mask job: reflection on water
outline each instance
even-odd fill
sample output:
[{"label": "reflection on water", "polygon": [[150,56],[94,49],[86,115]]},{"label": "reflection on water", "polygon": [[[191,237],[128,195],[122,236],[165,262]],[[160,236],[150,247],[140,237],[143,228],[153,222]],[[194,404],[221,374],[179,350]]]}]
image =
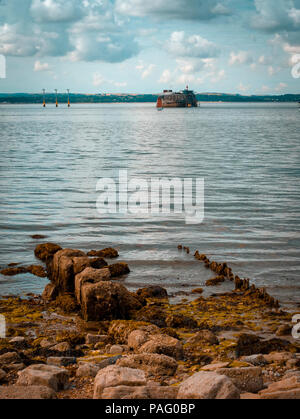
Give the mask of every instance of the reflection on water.
[{"label": "reflection on water", "polygon": [[[300,167],[299,112],[296,104],[204,104],[201,108],[187,109],[169,109],[159,113],[152,104],[107,104],[102,105],[75,105],[71,109],[50,107],[4,105],[0,106],[1,142],[0,165],[1,204],[0,209],[0,266],[12,262],[32,263],[35,243],[29,236],[36,233],[48,235],[50,240],[65,246],[89,250],[111,245],[119,248],[122,259],[130,261],[132,272],[124,282],[133,288],[148,283],[165,285],[173,293],[189,290],[212,276],[190,256],[177,252],[177,244],[182,243],[206,253],[214,260],[228,262],[238,274],[252,278],[258,286],[267,285],[268,289],[286,301],[300,301],[300,256],[299,189]],[[205,178],[205,222],[200,225],[186,225],[182,216],[163,217],[139,217],[120,215],[100,217],[96,210],[96,182],[101,177],[118,177],[119,169],[127,169],[130,177],[156,177]],[[46,281],[27,275],[11,278],[0,277],[0,294],[30,291],[40,292]]]}]

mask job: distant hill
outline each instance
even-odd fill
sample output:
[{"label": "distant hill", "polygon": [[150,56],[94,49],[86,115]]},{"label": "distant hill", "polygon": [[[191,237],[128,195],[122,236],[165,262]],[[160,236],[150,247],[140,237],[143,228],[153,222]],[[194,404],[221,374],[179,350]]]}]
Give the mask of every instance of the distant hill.
[{"label": "distant hill", "polygon": [[[211,93],[198,93],[196,94],[198,101],[205,102],[300,102],[300,94],[270,95],[257,95],[245,96],[237,94]],[[159,94],[71,94],[70,99],[72,103],[128,103],[151,102],[156,102]],[[35,104],[42,103],[42,94],[32,94],[20,93],[10,94],[0,93],[0,104]],[[55,94],[46,94],[46,103],[55,103]],[[67,94],[59,94],[58,99],[60,103],[67,103]]]}]

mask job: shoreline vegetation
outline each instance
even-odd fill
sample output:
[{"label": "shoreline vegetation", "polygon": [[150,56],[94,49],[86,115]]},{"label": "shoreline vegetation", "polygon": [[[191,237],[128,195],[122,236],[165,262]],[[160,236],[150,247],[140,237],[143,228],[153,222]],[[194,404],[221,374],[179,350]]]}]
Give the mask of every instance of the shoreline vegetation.
[{"label": "shoreline vegetation", "polygon": [[[58,102],[64,104],[68,104],[68,96],[72,104],[78,104],[119,103],[156,103],[159,95],[157,94],[113,94],[70,94],[69,96],[66,94],[58,94]],[[257,95],[245,96],[237,94],[209,93],[197,93],[196,95],[198,102],[207,102],[218,103],[222,102],[235,103],[295,103],[300,102],[300,94],[270,95]],[[43,95],[38,93],[36,94],[18,93],[12,94],[0,93],[0,104],[39,104],[43,102]],[[56,100],[56,94],[46,94],[45,97],[46,103],[55,104]]]},{"label": "shoreline vegetation", "polygon": [[[54,243],[42,243],[35,247],[35,255],[40,265],[22,266],[11,263],[1,273],[7,277],[27,272],[40,277],[48,276],[49,282],[42,296],[31,294],[22,299],[17,296],[3,296],[0,300],[0,314],[6,318],[6,338],[0,339],[0,398],[125,399],[300,399],[300,342],[292,337],[293,313],[284,311],[276,300],[263,289],[257,289],[249,279],[241,279],[227,264],[210,260],[207,256],[182,245],[178,245],[178,251],[187,253],[212,272],[212,279],[205,284],[216,292],[204,299],[201,288],[193,289],[194,300],[183,299],[180,303],[170,304],[167,290],[159,286],[146,285],[135,292],[129,292],[122,282],[130,272],[129,264],[119,261],[118,250],[111,248],[90,251],[86,253],[76,249],[63,249]],[[232,283],[232,292],[218,293],[218,285],[226,281]]]}]

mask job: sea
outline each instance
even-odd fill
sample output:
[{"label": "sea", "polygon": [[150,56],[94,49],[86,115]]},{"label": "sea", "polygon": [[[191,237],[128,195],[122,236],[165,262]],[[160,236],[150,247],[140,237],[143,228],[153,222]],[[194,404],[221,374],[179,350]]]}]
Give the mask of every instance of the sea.
[{"label": "sea", "polygon": [[[53,242],[65,247],[86,251],[112,247],[119,251],[119,260],[128,262],[131,273],[120,281],[132,291],[148,285],[159,285],[165,287],[173,301],[190,299],[192,289],[204,287],[204,295],[232,290],[233,284],[229,281],[218,287],[206,287],[204,283],[214,275],[192,256],[197,249],[216,262],[227,262],[235,274],[248,279],[258,287],[264,287],[286,307],[295,307],[300,300],[300,110],[296,103],[201,103],[201,107],[188,109],[165,109],[159,113],[153,103],[125,104],[85,104],[53,106],[1,104],[0,110],[0,268],[6,268],[11,262],[26,265],[39,263],[34,256],[34,247],[41,242]],[[188,223],[184,211],[176,211],[172,201],[177,192],[171,188],[169,213],[138,212],[141,203],[137,200],[136,211],[119,211],[119,172],[127,174],[129,180],[144,182],[144,187],[131,200],[138,196],[149,197],[146,187],[152,179],[185,181],[203,180],[202,218],[196,223]],[[41,293],[48,280],[35,277],[29,273],[10,277],[0,276],[0,295]],[[109,212],[105,213],[105,202],[99,206],[104,192],[99,189],[105,179],[109,186],[116,185],[116,206],[108,205]],[[190,253],[178,250],[177,245],[188,246]],[[37,234],[47,236],[42,240],[32,239]],[[109,189],[108,202],[112,199],[114,189]]]}]

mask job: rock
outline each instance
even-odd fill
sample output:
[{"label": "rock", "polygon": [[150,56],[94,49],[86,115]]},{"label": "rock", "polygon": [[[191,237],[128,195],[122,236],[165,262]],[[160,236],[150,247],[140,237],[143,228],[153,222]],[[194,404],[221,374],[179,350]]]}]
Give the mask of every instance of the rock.
[{"label": "rock", "polygon": [[7,371],[12,372],[17,372],[22,370],[26,368],[25,364],[23,363],[14,363],[6,365],[6,367],[5,367]]},{"label": "rock", "polygon": [[6,376],[6,372],[4,370],[0,369],[0,382],[4,380]]},{"label": "rock", "polygon": [[90,259],[90,267],[96,269],[102,269],[108,266],[108,263],[102,258],[93,258],[95,259]]},{"label": "rock", "polygon": [[202,330],[198,332],[193,336],[186,341],[187,346],[188,345],[199,345],[203,344],[214,345],[219,345],[219,341],[215,334],[208,330]]},{"label": "rock", "polygon": [[276,334],[278,336],[291,336],[292,332],[292,326],[291,326],[287,324],[286,325],[282,325],[277,329]]},{"label": "rock", "polygon": [[194,329],[198,327],[198,325],[197,321],[196,321],[190,317],[180,314],[174,314],[166,317],[166,323],[167,327],[176,328],[181,328]]},{"label": "rock", "polygon": [[105,268],[97,270],[98,269],[91,268],[89,267],[85,269],[81,273],[77,274],[75,278],[75,295],[78,302],[79,304],[81,300],[81,290],[84,285],[84,284],[89,283],[94,284],[100,282],[108,281],[112,278],[111,277],[109,269]]},{"label": "rock", "polygon": [[16,336],[18,337],[15,337],[9,340],[9,343],[16,344],[20,344],[25,343],[25,338],[21,336]]},{"label": "rock", "polygon": [[153,386],[148,384],[147,386],[148,392],[150,399],[160,400],[167,399],[172,400],[176,400],[178,393],[178,387],[170,386],[156,386],[158,385]]},{"label": "rock", "polygon": [[33,239],[37,240],[46,239],[47,237],[46,235],[36,234],[29,236]]},{"label": "rock", "polygon": [[130,349],[136,350],[149,340],[149,336],[150,334],[143,330],[138,330],[140,329],[132,331],[128,337],[128,345]]},{"label": "rock", "polygon": [[263,380],[262,369],[259,367],[248,367],[244,368],[223,368],[218,370],[217,373],[221,375],[224,375],[231,379],[235,386],[242,392],[255,393],[263,389],[264,383],[263,385]]},{"label": "rock", "polygon": [[197,288],[191,291],[193,292],[191,293],[196,294],[203,294],[204,291],[203,288]]},{"label": "rock", "polygon": [[79,273],[86,268],[89,264],[89,260],[84,253],[79,250],[68,249],[64,249],[59,251],[55,253],[53,258],[47,265],[49,276],[50,281],[55,284],[57,288],[60,295],[63,294],[74,293],[75,287],[75,275]]},{"label": "rock", "polygon": [[259,395],[258,394],[248,393],[243,393],[242,395],[241,393],[240,399],[243,400],[254,400],[261,399]]},{"label": "rock", "polygon": [[151,323],[155,325],[160,328],[166,327],[166,322],[165,320],[167,316],[160,306],[153,305],[149,305],[145,307],[144,307],[136,313],[135,318],[135,320],[142,322],[146,322]]},{"label": "rock", "polygon": [[111,365],[115,365],[116,364],[118,360],[122,358],[122,355],[119,355],[111,357],[105,359],[97,364],[99,366],[99,370],[102,369],[103,369]]},{"label": "rock", "polygon": [[76,376],[82,378],[86,378],[90,377],[92,378],[96,377],[96,376],[100,369],[98,365],[97,364],[89,363],[85,363],[81,365],[80,365],[76,372]]},{"label": "rock", "polygon": [[98,343],[106,343],[108,339],[108,336],[106,335],[99,335],[87,334],[86,339],[86,344],[90,345],[94,345]]},{"label": "rock", "polygon": [[35,251],[35,256],[39,259],[45,262],[53,257],[55,253],[63,249],[59,246],[59,245],[51,243],[43,243],[45,244],[40,244],[36,246]]},{"label": "rock", "polygon": [[67,342],[62,342],[58,344],[52,347],[51,346],[51,350],[61,352],[67,352],[71,350],[71,347],[69,343]]},{"label": "rock", "polygon": [[179,360],[183,358],[183,347],[180,341],[176,339],[166,335],[156,334],[158,335],[150,335],[149,340],[145,343],[139,348],[139,353],[154,353],[166,355]]},{"label": "rock", "polygon": [[109,353],[113,355],[119,354],[123,353],[123,347],[119,345],[112,345],[110,348]]},{"label": "rock", "polygon": [[263,390],[259,393],[261,399],[300,399],[300,379],[296,376],[292,376],[292,377],[284,379],[278,382],[272,383],[267,389]]},{"label": "rock", "polygon": [[274,351],[282,351],[287,350],[290,346],[290,342],[279,339],[262,340],[259,336],[248,334],[241,334],[238,339],[236,351],[238,357],[243,356],[247,356],[255,354],[264,354],[262,355],[268,354]]},{"label": "rock", "polygon": [[40,347],[43,348],[50,348],[50,347],[55,345],[56,343],[55,339],[51,337],[52,338],[43,338],[39,343]]},{"label": "rock", "polygon": [[265,358],[262,354],[259,354],[255,355],[245,356],[241,358],[241,361],[243,361],[247,363],[251,364],[255,366],[262,366],[267,364],[267,362]]},{"label": "rock", "polygon": [[94,388],[94,399],[101,399],[103,395],[104,390],[107,388],[122,386],[136,387],[137,386],[146,386],[146,379],[144,371],[136,369],[134,369],[113,365],[99,371],[95,379]]},{"label": "rock", "polygon": [[110,269],[111,277],[119,277],[130,273],[130,270],[128,264],[123,262],[118,263],[114,264],[108,266],[109,271]]},{"label": "rock", "polygon": [[14,268],[9,268],[1,270],[0,273],[1,275],[6,276],[15,276],[21,274],[27,273],[28,272],[26,267],[12,267]]},{"label": "rock", "polygon": [[159,286],[147,286],[149,287],[142,288],[138,290],[137,290],[136,294],[143,298],[148,298],[167,299],[168,297],[168,295],[167,290]]},{"label": "rock", "polygon": [[139,300],[122,285],[118,283],[107,282],[87,283],[83,284],[79,290],[77,286],[77,280],[76,282],[76,294],[78,297],[78,302],[81,306],[82,315],[85,321],[113,320],[116,319],[129,319],[134,311],[141,309],[142,306]]},{"label": "rock", "polygon": [[141,330],[145,332],[149,335],[159,333],[160,329],[156,326],[152,324],[148,324],[144,322],[140,322],[131,320],[129,321],[121,320],[111,321],[108,334],[114,343],[123,344],[128,344],[128,338],[132,331],[137,330]]},{"label": "rock", "polygon": [[218,362],[220,363],[215,363],[207,365],[201,368],[201,370],[206,371],[214,371],[218,370],[222,368],[226,368],[228,367],[230,363],[228,362]]},{"label": "rock", "polygon": [[46,278],[47,277],[47,273],[43,266],[37,265],[31,265],[26,268],[28,273],[30,273],[35,276],[42,278]]},{"label": "rock", "polygon": [[47,364],[59,367],[65,367],[76,364],[77,362],[76,358],[74,357],[50,357],[48,358],[47,359]]},{"label": "rock", "polygon": [[53,301],[57,298],[58,294],[58,289],[55,284],[49,283],[51,284],[47,284],[44,290],[42,295],[42,299],[47,302]]},{"label": "rock", "polygon": [[183,382],[179,387],[177,399],[240,399],[240,394],[238,390],[229,378],[218,374],[213,372],[198,372]]},{"label": "rock", "polygon": [[87,256],[106,258],[117,258],[119,255],[117,250],[112,248],[105,248],[107,249],[99,250],[100,251],[92,250],[86,254],[89,255]]},{"label": "rock", "polygon": [[8,352],[0,356],[0,366],[4,366],[8,364],[17,363],[19,363],[21,359],[18,353],[16,352]]},{"label": "rock", "polygon": [[169,376],[173,376],[177,369],[178,365],[174,358],[169,357],[165,355],[153,354],[143,354],[139,355],[131,355],[124,357],[117,361],[117,365],[121,367],[126,367],[136,369],[141,369],[150,375]]},{"label": "rock", "polygon": [[51,388],[55,391],[57,391],[65,389],[68,382],[68,374],[64,369],[56,367],[56,366],[40,364],[36,364],[28,367],[19,373],[19,377],[17,381],[17,385],[25,385],[29,386],[36,385],[40,385],[45,386]]},{"label": "rock", "polygon": [[283,363],[283,364],[292,359],[295,358],[295,355],[289,352],[273,352],[269,354],[264,356],[265,360],[269,363]]},{"label": "rock", "polygon": [[111,387],[104,388],[101,398],[107,400],[111,399],[116,400],[120,400],[124,399],[128,400],[133,399],[138,399],[145,400],[150,399],[150,395],[147,387],[145,386],[139,386],[135,387],[131,386],[125,386],[121,385],[123,386]]},{"label": "rock", "polygon": [[0,386],[0,400],[7,399],[23,399],[27,400],[31,399],[35,400],[40,399],[56,399],[56,395],[53,390],[45,386],[28,386],[13,385],[9,386]]}]

